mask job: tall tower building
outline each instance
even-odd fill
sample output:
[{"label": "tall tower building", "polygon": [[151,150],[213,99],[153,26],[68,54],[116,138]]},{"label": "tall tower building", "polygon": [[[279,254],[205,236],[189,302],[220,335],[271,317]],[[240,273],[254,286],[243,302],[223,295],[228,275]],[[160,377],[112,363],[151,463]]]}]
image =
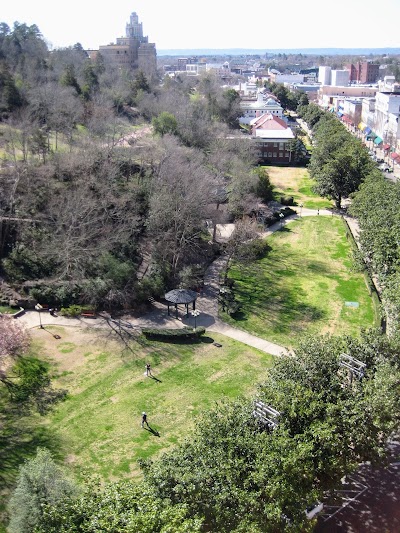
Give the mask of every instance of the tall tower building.
[{"label": "tall tower building", "polygon": [[126,37],[137,38],[142,43],[143,35],[142,23],[139,23],[137,13],[133,12],[130,17],[130,21],[126,25]]},{"label": "tall tower building", "polygon": [[99,47],[99,53],[103,56],[105,61],[124,70],[142,70],[146,76],[151,77],[156,73],[157,60],[155,43],[148,43],[148,37],[143,35],[143,30],[142,23],[139,23],[139,17],[134,11],[130,16],[130,20],[126,25],[125,37],[120,37],[116,39],[116,44],[112,44]]}]

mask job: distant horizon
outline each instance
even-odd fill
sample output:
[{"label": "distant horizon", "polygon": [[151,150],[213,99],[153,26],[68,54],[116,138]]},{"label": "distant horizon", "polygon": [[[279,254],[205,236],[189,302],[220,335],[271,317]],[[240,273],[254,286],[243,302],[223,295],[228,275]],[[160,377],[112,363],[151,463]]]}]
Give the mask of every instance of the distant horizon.
[{"label": "distant horizon", "polygon": [[157,49],[157,56],[161,56],[200,55],[255,55],[276,54],[283,53],[291,55],[297,54],[310,55],[373,55],[400,54],[400,47],[364,48],[355,48],[349,47],[345,48],[329,47],[301,48],[263,48],[259,49],[255,48],[245,48],[237,47],[235,48],[181,48]]}]

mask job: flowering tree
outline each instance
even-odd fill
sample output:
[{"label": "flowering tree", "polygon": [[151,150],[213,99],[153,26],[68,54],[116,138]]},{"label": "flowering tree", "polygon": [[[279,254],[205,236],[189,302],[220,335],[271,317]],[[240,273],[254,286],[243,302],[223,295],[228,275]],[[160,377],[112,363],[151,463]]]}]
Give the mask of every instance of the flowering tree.
[{"label": "flowering tree", "polygon": [[0,317],[0,383],[6,387],[9,393],[11,401],[29,410],[33,406],[39,413],[44,414],[54,403],[65,397],[66,391],[61,389],[54,390],[51,386],[48,364],[42,360],[26,355],[30,341],[30,337],[26,329],[9,317]]},{"label": "flowering tree", "polygon": [[23,327],[12,318],[2,316],[0,319],[0,369],[2,366],[4,357],[8,355],[14,356],[15,355],[21,355],[26,352],[30,341],[30,336],[24,327]]}]

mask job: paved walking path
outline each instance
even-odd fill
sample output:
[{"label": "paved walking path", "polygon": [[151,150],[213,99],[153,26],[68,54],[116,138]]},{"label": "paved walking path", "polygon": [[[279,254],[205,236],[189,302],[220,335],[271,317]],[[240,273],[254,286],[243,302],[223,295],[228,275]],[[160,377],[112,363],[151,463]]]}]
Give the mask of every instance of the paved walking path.
[{"label": "paved walking path", "polygon": [[[218,318],[218,299],[220,283],[219,278],[226,265],[227,256],[222,255],[213,262],[206,271],[204,279],[204,290],[197,300],[196,306],[200,313],[196,320],[196,325],[205,327],[209,331],[219,333],[272,355],[279,356],[288,353],[288,349],[229,325]],[[194,326],[194,316],[176,318],[168,315],[166,306],[155,301],[152,311],[138,318],[133,318],[128,315],[123,317],[124,321],[130,323],[133,328],[154,327],[174,328],[178,329],[186,325]],[[53,317],[46,313],[42,313],[42,325],[49,325],[99,327],[104,327],[108,324],[105,319],[99,317],[95,319],[87,318],[77,318]],[[327,209],[314,210],[305,208],[298,208],[300,211],[271,226],[267,230],[260,233],[260,237],[267,237],[293,220],[306,216],[334,216],[340,214]],[[27,311],[19,320],[31,328],[39,326],[39,317],[37,311]],[[357,240],[359,230],[357,221],[350,217],[345,216],[352,232]]]}]

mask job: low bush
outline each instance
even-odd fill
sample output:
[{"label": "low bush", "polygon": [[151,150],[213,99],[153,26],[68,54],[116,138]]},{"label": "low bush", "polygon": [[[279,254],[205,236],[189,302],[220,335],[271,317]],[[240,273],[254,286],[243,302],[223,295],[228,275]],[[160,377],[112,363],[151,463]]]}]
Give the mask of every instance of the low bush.
[{"label": "low bush", "polygon": [[189,339],[196,339],[205,334],[205,327],[198,327],[195,329],[190,328],[176,329],[165,329],[147,328],[143,328],[142,332],[145,337],[149,339],[156,340],[167,340],[173,342],[174,340]]},{"label": "low bush", "polygon": [[70,306],[65,308],[61,308],[60,313],[62,315],[66,317],[73,318],[79,316],[83,313],[87,312],[91,312],[93,310],[84,306],[78,305],[72,305]]},{"label": "low bush", "polygon": [[280,203],[285,206],[290,206],[294,205],[294,200],[293,196],[282,196],[280,199]]}]

